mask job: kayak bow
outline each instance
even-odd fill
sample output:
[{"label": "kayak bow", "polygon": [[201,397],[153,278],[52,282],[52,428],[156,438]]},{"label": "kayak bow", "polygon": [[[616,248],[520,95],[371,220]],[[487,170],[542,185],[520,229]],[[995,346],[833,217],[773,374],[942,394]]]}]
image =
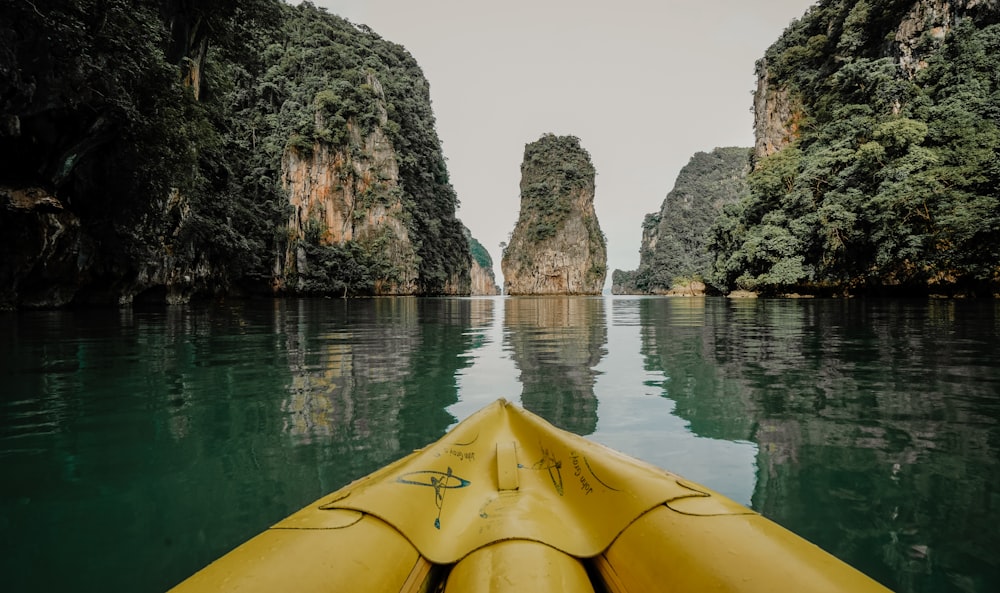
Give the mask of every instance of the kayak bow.
[{"label": "kayak bow", "polygon": [[720,591],[739,592],[775,591],[884,593],[889,590],[819,548],[747,508],[707,488],[553,426],[541,418],[500,399],[461,422],[438,441],[323,498],[284,519],[178,585],[173,593],[213,591],[345,591],[385,592],[449,591],[607,591],[611,593]]}]

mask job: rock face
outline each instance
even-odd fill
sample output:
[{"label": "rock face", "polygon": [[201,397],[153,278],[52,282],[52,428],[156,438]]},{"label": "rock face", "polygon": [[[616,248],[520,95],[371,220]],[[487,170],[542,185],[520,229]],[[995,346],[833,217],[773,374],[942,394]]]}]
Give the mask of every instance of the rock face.
[{"label": "rock face", "polygon": [[[147,251],[147,256],[133,268],[101,255],[99,242],[78,216],[57,196],[41,188],[0,188],[0,291],[0,308],[53,308],[76,304],[130,304],[136,301],[153,301],[173,304],[187,302],[195,291],[209,292],[213,272],[203,259],[195,257],[177,242],[176,229],[160,234],[160,249]],[[182,220],[187,216],[186,201],[174,190],[168,198],[156,204],[164,214]]]},{"label": "rock face", "polygon": [[535,295],[554,294],[567,295],[600,294],[606,275],[606,243],[594,210],[595,172],[589,156],[576,137],[546,134],[536,142],[526,145],[522,167],[520,214],[509,244],[504,251],[502,268],[505,279],[505,293],[512,295]]},{"label": "rock face", "polygon": [[754,107],[755,157],[762,158],[775,153],[798,137],[799,123],[804,115],[800,101],[784,86],[776,86],[771,83],[771,77],[766,58],[757,62],[757,88],[754,94]]},{"label": "rock face", "polygon": [[[282,161],[283,182],[291,207],[287,224],[288,241],[275,266],[275,285],[277,289],[305,290],[311,261],[302,245],[308,243],[317,246],[341,246],[353,241],[369,255],[382,262],[383,276],[374,280],[375,293],[382,295],[417,294],[417,255],[409,233],[403,222],[404,214],[397,156],[383,129],[387,122],[384,92],[377,78],[369,72],[366,82],[373,91],[378,122],[371,132],[363,137],[358,125],[348,121],[347,145],[337,148],[317,140],[308,152],[289,146]],[[316,129],[327,129],[322,110],[316,110]]]},{"label": "rock face", "polygon": [[749,171],[749,155],[751,149],[738,147],[715,148],[711,153],[697,152],[679,173],[673,189],[666,196],[659,212],[647,214],[643,222],[639,269],[633,272],[615,271],[612,292],[616,294],[650,294],[683,295],[703,294],[706,289],[704,281],[710,277],[714,259],[707,247],[710,229],[725,205],[738,201],[747,194],[746,177]]},{"label": "rock face", "polygon": [[1000,10],[1000,0],[923,0],[914,3],[897,28],[890,54],[898,59],[900,67],[912,80],[918,71],[928,66],[926,60],[941,43],[959,20],[967,16],[992,14],[995,21]]},{"label": "rock face", "polygon": [[16,189],[0,188],[0,248],[3,254],[0,266],[0,304],[8,305],[23,300],[42,307],[62,306],[69,303],[74,295],[77,279],[84,271],[79,255],[86,251],[85,240],[78,217],[67,210],[57,198],[38,188]]},{"label": "rock face", "polygon": [[500,293],[492,268],[484,268],[473,258],[470,274],[471,278],[471,296],[494,296]]}]

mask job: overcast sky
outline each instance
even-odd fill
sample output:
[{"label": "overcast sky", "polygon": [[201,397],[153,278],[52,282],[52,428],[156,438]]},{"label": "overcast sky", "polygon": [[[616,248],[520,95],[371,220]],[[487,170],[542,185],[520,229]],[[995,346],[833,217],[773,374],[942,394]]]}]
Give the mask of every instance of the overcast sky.
[{"label": "overcast sky", "polygon": [[755,86],[754,63],[792,21],[805,13],[813,0],[508,0],[493,2],[469,0],[315,0],[315,4],[358,24],[366,24],[385,39],[403,45],[418,62],[430,84],[432,104],[452,183],[460,200],[459,217],[491,254],[498,281],[502,286],[500,242],[507,241],[518,217],[520,169],[525,144],[548,132],[578,136],[590,154],[597,172],[595,206],[599,222],[608,240],[608,286],[614,269],[637,269],[643,215],[658,210],[680,171],[694,153],[722,146],[753,146],[752,92]]}]

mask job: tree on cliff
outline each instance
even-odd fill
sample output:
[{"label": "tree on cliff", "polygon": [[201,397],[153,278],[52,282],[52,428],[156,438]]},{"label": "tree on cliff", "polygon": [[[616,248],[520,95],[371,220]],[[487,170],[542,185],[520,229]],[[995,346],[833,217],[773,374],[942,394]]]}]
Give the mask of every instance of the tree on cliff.
[{"label": "tree on cliff", "polygon": [[750,197],[728,208],[715,229],[712,246],[717,252],[716,275],[725,287],[774,292],[798,289],[844,292],[882,290],[889,286],[908,292],[938,290],[990,294],[1000,288],[1000,84],[1000,12],[995,3],[955,2],[941,15],[925,2],[827,0],[816,5],[800,20],[792,24],[757,65],[771,90],[780,89],[796,105],[791,143],[773,155],[759,155],[749,179]]},{"label": "tree on cliff", "polygon": [[606,242],[597,220],[593,205],[596,173],[589,156],[576,137],[545,134],[538,140],[526,145],[521,170],[521,202],[519,216],[509,244],[504,250],[502,263],[506,294],[600,294],[606,274]]}]

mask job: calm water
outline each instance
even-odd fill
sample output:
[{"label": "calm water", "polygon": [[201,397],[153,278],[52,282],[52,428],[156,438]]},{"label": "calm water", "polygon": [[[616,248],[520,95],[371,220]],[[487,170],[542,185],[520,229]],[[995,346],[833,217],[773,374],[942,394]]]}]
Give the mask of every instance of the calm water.
[{"label": "calm water", "polygon": [[992,302],[616,298],[291,300],[140,310],[0,314],[0,567],[4,591],[160,592],[299,507],[442,435],[449,427],[498,397],[506,397],[566,428],[704,483],[763,513],[900,592],[997,592],[1000,578],[1000,304]]}]

